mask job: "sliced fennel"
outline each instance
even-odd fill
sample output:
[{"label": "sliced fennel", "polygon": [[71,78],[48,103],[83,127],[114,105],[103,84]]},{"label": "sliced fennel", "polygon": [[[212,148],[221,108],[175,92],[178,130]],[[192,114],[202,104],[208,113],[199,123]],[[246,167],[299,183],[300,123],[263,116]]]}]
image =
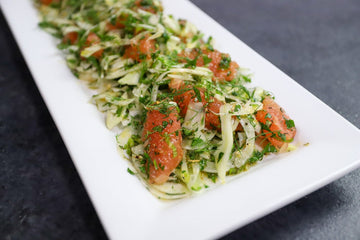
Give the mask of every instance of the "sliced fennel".
[{"label": "sliced fennel", "polygon": [[205,111],[202,103],[200,102],[193,102],[195,103],[191,103],[188,105],[188,109],[185,116],[184,122],[182,126],[185,128],[196,131],[200,131],[204,129],[205,127]]},{"label": "sliced fennel", "polygon": [[[255,149],[255,130],[254,128],[248,119],[244,118],[243,117],[240,121],[240,122],[245,132],[246,136],[245,146],[240,151],[236,151],[234,154],[234,165],[239,168],[240,167],[245,164],[247,160],[251,157]],[[244,136],[241,134],[239,134],[239,142],[242,142],[242,140]]]},{"label": "sliced fennel", "polygon": [[139,71],[133,71],[128,73],[117,82],[124,85],[137,85],[139,82],[141,74]]},{"label": "sliced fennel", "polygon": [[125,147],[125,146],[128,142],[131,137],[134,133],[134,132],[131,126],[124,128],[122,132],[118,135],[117,135],[116,139],[119,146],[121,147]]},{"label": "sliced fennel", "polygon": [[113,113],[110,111],[108,111],[106,117],[106,124],[107,128],[111,130],[112,129],[120,123],[123,119],[123,117]]},{"label": "sliced fennel", "polygon": [[233,146],[233,134],[231,120],[231,116],[229,113],[231,110],[231,106],[227,104],[224,104],[220,109],[220,114],[222,134],[222,143],[218,150],[217,150],[215,154],[216,164],[216,170],[217,168],[219,178],[222,183],[225,183],[226,172],[228,171],[229,161],[230,161],[231,153]]}]

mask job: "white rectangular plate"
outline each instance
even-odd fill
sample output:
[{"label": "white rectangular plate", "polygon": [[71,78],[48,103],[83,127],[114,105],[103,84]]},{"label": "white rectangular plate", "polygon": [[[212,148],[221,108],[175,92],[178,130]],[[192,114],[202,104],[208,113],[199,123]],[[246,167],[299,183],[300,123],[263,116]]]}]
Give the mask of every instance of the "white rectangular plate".
[{"label": "white rectangular plate", "polygon": [[204,239],[218,237],[271,212],[315,190],[344,175],[360,165],[360,131],[290,78],[239,40],[187,0],[163,0],[166,12],[191,21],[206,34],[214,36],[221,52],[229,52],[241,66],[250,68],[255,74],[254,83],[274,93],[279,104],[284,107],[296,123],[298,132],[296,142],[300,144],[310,142],[309,146],[300,148],[295,152],[281,155],[270,161],[264,161],[248,172],[236,177],[224,185],[216,187],[200,195],[179,201],[161,202],[149,193],[137,178],[127,173],[128,162],[120,157],[117,151],[114,134],[106,129],[103,116],[89,101],[90,94],[70,72],[53,38],[37,27],[39,20],[31,0],[1,0],[0,4],[29,68],[65,143],[108,235],[112,239]]}]

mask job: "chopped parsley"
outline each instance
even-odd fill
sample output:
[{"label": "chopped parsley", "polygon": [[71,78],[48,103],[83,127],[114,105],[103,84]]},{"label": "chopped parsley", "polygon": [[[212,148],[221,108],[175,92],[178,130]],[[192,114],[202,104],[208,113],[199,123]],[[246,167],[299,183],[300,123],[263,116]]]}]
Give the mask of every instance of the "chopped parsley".
[{"label": "chopped parsley", "polygon": [[193,89],[195,93],[196,97],[199,102],[202,102],[201,94],[199,90],[197,89],[199,88],[193,87]]},{"label": "chopped parsley", "polygon": [[222,69],[229,69],[231,61],[231,58],[226,56],[223,56],[219,64],[219,67]]},{"label": "chopped parsley", "polygon": [[197,61],[198,59],[198,55],[197,57],[193,59],[187,58],[186,59],[186,63],[185,68],[194,68],[192,69],[196,68]]},{"label": "chopped parsley", "polygon": [[136,175],[135,174],[130,168],[127,168],[127,172],[132,175]]},{"label": "chopped parsley", "polygon": [[204,140],[203,140],[200,138],[194,138],[192,141],[191,146],[194,147],[200,147],[204,145],[205,144]]},{"label": "chopped parsley", "polygon": [[211,61],[212,63],[212,58],[210,58],[206,55],[203,55],[202,59],[203,58],[204,65],[206,65],[210,63]]},{"label": "chopped parsley", "polygon": [[295,126],[295,124],[293,120],[289,119],[285,119],[285,122],[288,129],[294,128]]}]

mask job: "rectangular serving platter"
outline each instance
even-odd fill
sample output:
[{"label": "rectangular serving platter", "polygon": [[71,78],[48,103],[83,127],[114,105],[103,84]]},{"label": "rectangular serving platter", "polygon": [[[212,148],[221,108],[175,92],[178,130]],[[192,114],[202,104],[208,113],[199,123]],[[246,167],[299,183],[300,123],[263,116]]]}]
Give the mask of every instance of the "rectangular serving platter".
[{"label": "rectangular serving platter", "polygon": [[360,131],[321,101],[242,42],[187,0],[163,0],[166,13],[189,20],[207,35],[213,36],[220,51],[230,53],[240,66],[248,68],[254,73],[253,84],[264,88],[274,93],[279,104],[286,109],[290,116],[295,120],[298,132],[295,143],[299,146],[296,151],[276,156],[265,160],[245,173],[232,178],[225,184],[214,187],[200,195],[177,201],[160,201],[150,194],[137,178],[127,173],[128,162],[120,156],[116,145],[114,132],[107,130],[104,123],[104,117],[89,101],[92,93],[75,78],[67,67],[61,53],[56,47],[56,42],[52,37],[37,27],[39,19],[31,0],[1,0],[0,5],[34,79],[62,137],[109,238],[116,239],[206,239],[219,237],[277,209],[333,181],[360,166]]}]

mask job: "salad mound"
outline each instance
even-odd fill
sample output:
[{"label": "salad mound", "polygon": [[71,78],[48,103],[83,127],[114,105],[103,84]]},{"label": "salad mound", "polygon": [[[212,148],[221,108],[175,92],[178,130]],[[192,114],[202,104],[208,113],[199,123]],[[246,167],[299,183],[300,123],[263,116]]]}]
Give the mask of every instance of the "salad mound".
[{"label": "salad mound", "polygon": [[225,182],[227,176],[241,173],[263,159],[264,155],[288,151],[293,148],[288,144],[295,138],[296,130],[294,122],[274,100],[273,96],[262,88],[250,86],[251,74],[235,62],[229,54],[220,52],[214,48],[212,36],[205,39],[203,34],[191,22],[164,14],[161,2],[154,0],[36,0],[35,4],[41,14],[42,19],[39,26],[47,32],[60,39],[58,46],[65,54],[67,64],[76,77],[86,82],[90,88],[96,90],[97,94],[92,97],[93,102],[101,112],[106,113],[106,126],[110,129],[118,128],[122,130],[116,137],[119,147],[124,150],[131,163],[128,172],[137,176],[156,197],[163,199],[178,199],[207,188],[218,182]]}]

